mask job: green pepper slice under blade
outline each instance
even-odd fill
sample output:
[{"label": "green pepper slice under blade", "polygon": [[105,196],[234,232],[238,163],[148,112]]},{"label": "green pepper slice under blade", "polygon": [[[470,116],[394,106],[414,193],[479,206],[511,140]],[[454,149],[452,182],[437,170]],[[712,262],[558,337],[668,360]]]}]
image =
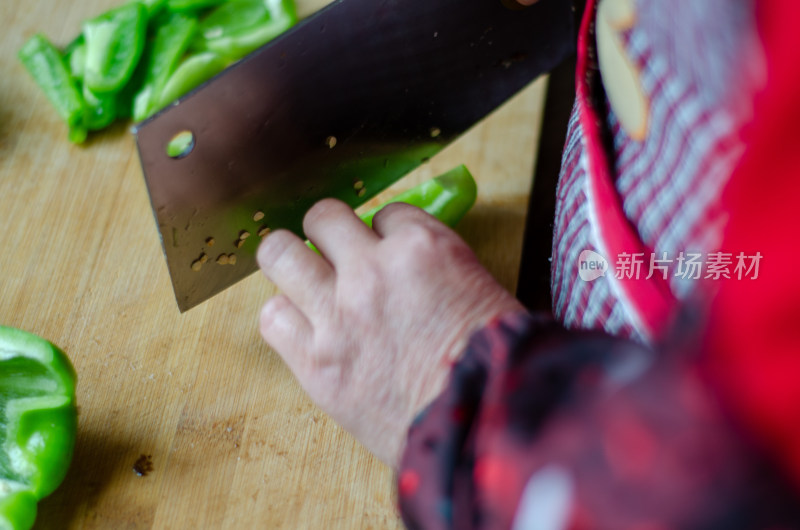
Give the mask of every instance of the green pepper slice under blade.
[{"label": "green pepper slice under blade", "polygon": [[[359,215],[360,219],[371,228],[374,216],[389,203],[402,202],[419,207],[451,228],[455,226],[473,206],[477,198],[477,186],[473,177],[465,165],[460,165],[445,173],[424,182],[395,196],[378,206]],[[312,243],[307,240],[306,244],[313,250],[318,251]]]},{"label": "green pepper slice under blade", "polygon": [[14,328],[0,326],[0,490],[0,528],[27,530],[32,526],[36,516],[38,501],[53,492],[64,479],[72,457],[77,429],[77,411],[75,401],[75,371],[66,355],[55,345],[33,334]]},{"label": "green pepper slice under blade", "polygon": [[470,172],[463,164],[443,174],[422,183],[413,188],[399,194],[379,206],[360,215],[361,220],[371,227],[374,215],[386,205],[395,202],[402,202],[419,207],[445,224],[452,228],[457,224],[475,203],[477,196],[477,186]]}]

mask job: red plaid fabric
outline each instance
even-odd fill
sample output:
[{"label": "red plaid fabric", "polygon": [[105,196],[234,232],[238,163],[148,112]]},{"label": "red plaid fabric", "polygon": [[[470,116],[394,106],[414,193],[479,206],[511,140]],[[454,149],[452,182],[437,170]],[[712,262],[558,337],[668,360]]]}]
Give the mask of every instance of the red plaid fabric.
[{"label": "red plaid fabric", "polygon": [[[649,341],[660,336],[669,326],[676,302],[692,294],[699,282],[676,273],[681,252],[701,255],[704,259],[718,249],[727,218],[720,206],[720,193],[742,153],[744,144],[739,131],[749,116],[750,82],[754,74],[741,66],[757,63],[746,60],[755,48],[755,32],[749,2],[640,0],[637,4],[637,23],[621,35],[628,57],[640,73],[642,87],[650,102],[648,135],[641,143],[628,137],[605,100],[594,45],[594,1],[589,2],[579,44],[578,96],[569,128],[559,185],[552,255],[553,314],[569,328],[603,329],[613,334]],[[579,279],[579,255],[585,250],[593,250],[605,258],[612,269],[605,276],[589,282]],[[617,278],[613,267],[628,256],[640,256],[640,270],[630,278]],[[662,259],[668,281],[659,270],[647,281],[652,256]]]},{"label": "red plaid fabric", "polygon": [[[687,0],[639,0],[640,23],[653,30],[645,37],[668,58],[664,65],[687,63],[691,67],[679,75],[692,89],[678,100],[696,111],[675,107],[663,111],[674,116],[671,135],[657,129],[641,144],[630,143],[610,113],[607,120],[598,120],[597,71],[591,68],[591,48],[583,47],[581,62],[582,82],[564,158],[558,217],[564,222],[553,246],[563,245],[560,270],[553,271],[563,317],[577,327],[609,328],[619,334],[652,340],[651,346],[597,330],[567,330],[546,316],[511,314],[490,323],[471,338],[463,358],[453,368],[450,385],[412,425],[398,478],[399,506],[408,528],[513,529],[719,529],[800,528],[800,328],[797,325],[800,250],[794,230],[800,201],[800,70],[796,60],[800,6],[795,0],[768,0],[746,17],[757,21],[765,50],[766,84],[754,91],[737,86],[727,104],[714,104],[725,90],[733,62],[747,62],[748,32],[730,33],[720,27],[741,27],[743,1],[705,0],[688,6]],[[703,290],[700,303],[674,278],[580,284],[574,249],[637,253],[651,248],[720,249],[709,262],[720,265],[726,252],[764,253],[765,267],[758,281],[740,280],[735,274],[689,285],[717,286]],[[746,129],[733,102],[748,93],[757,111]],[[682,57],[691,43],[708,42],[701,49],[705,56],[693,62]],[[695,15],[712,6],[705,14],[708,33],[698,33]],[[648,158],[647,144],[662,136],[653,153],[663,153],[663,162]],[[660,24],[673,24],[674,40],[659,33]],[[677,317],[668,334],[656,339],[674,313]],[[583,43],[591,35],[591,10],[584,26]],[[680,14],[681,25],[669,19],[669,8]],[[657,59],[648,54],[647,67],[657,68]],[[667,265],[668,273],[682,266],[680,262]],[[653,123],[671,124],[652,115]],[[556,283],[572,266],[563,284]]]}]

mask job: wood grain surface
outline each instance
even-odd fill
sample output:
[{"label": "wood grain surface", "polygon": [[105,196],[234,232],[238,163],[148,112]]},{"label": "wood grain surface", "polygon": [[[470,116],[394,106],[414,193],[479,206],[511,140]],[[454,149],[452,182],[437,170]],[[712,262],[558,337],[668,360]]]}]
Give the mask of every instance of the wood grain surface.
[{"label": "wood grain surface", "polygon": [[[2,0],[0,10],[0,323],[32,331],[60,345],[70,356],[78,372],[79,432],[72,466],[61,488],[41,503],[36,528],[163,529],[226,528],[400,528],[395,506],[393,474],[308,400],[280,359],[259,337],[257,322],[260,306],[276,289],[258,273],[183,315],[177,310],[128,122],[119,124],[80,147],[67,142],[66,128],[16,59],[17,49],[37,31],[63,46],[78,33],[81,21],[119,3],[115,0],[56,2],[49,0]],[[479,184],[479,201],[458,229],[493,274],[511,291],[515,288],[545,84],[537,81],[485,121],[376,200],[465,162]],[[302,15],[309,15],[327,1],[297,0]],[[139,477],[133,467],[139,458],[150,459],[152,471]]]}]

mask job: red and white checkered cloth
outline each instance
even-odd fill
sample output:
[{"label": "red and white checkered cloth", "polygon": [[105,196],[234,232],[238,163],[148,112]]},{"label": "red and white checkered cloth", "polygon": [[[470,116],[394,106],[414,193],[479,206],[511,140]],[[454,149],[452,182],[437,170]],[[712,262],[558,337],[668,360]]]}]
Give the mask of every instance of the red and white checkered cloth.
[{"label": "red and white checkered cloth", "polygon": [[[612,334],[648,341],[659,337],[669,325],[676,302],[690,296],[700,282],[675,276],[680,253],[700,253],[705,257],[718,249],[726,220],[719,197],[745,147],[739,131],[750,115],[749,104],[757,60],[748,60],[758,49],[750,1],[709,0],[637,0],[635,25],[620,34],[628,58],[640,73],[641,86],[650,103],[647,138],[641,142],[631,139],[620,125],[602,91],[602,81],[596,58],[594,34],[594,0],[589,1],[579,43],[577,100],[569,126],[558,189],[552,257],[551,283],[554,315],[569,328],[604,329]],[[606,258],[612,270],[592,283],[579,279],[579,254],[589,249]],[[631,278],[615,278],[614,265],[628,256],[641,256],[641,272]],[[651,255],[667,264],[666,282],[659,270],[648,280]]]}]

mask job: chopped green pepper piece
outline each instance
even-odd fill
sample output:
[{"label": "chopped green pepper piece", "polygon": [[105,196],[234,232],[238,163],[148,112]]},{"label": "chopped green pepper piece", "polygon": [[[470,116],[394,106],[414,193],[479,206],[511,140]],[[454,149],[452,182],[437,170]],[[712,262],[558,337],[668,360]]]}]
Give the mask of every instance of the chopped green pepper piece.
[{"label": "chopped green pepper piece", "polygon": [[226,2],[228,0],[167,0],[166,5],[167,9],[174,12],[196,11],[218,6]]},{"label": "chopped green pepper piece", "polygon": [[149,20],[152,19],[161,12],[165,6],[166,8],[167,0],[131,0],[135,2],[139,1],[146,7]]},{"label": "chopped green pepper piece", "polygon": [[153,22],[156,26],[153,37],[148,44],[143,55],[140,68],[144,69],[144,80],[134,99],[133,108],[133,115],[134,121],[140,121],[147,117],[160,108],[161,93],[179,61],[188,48],[197,26],[196,19],[182,14],[174,13],[164,13]]},{"label": "chopped green pepper piece", "polygon": [[297,16],[294,4],[291,0],[233,0],[212,11],[200,24],[200,39],[194,43],[196,48],[210,50],[232,60],[238,60],[260,47],[285,31],[297,22]]},{"label": "chopped green pepper piece", "polygon": [[95,94],[84,84],[82,92],[86,107],[83,123],[87,130],[97,130],[102,129],[110,125],[116,117],[116,108],[117,100],[114,94]]},{"label": "chopped green pepper piece", "polygon": [[30,528],[35,520],[38,500],[52,493],[65,477],[73,452],[77,427],[77,412],[75,402],[75,390],[76,374],[68,358],[58,347],[39,337],[17,329],[0,326],[0,405],[2,412],[0,423],[0,527],[21,530]]},{"label": "chopped green pepper piece", "polygon": [[223,70],[229,64],[222,57],[212,52],[205,52],[187,58],[172,74],[164,87],[159,99],[158,108],[162,108],[187,93]]},{"label": "chopped green pepper piece", "polygon": [[83,32],[86,42],[86,58],[84,82],[92,91],[98,93],[119,91],[130,78],[141,55],[144,45],[148,16],[146,7],[140,2],[134,2],[114,9],[84,23]]},{"label": "chopped green pepper piece", "polygon": [[85,41],[82,34],[70,43],[64,50],[65,59],[72,77],[76,80],[82,81],[84,75],[85,63],[85,54],[86,50]]},{"label": "chopped green pepper piece", "polygon": [[41,34],[37,34],[27,41],[19,53],[19,58],[34,80],[44,92],[62,118],[70,128],[70,140],[76,143],[80,143],[86,139],[86,131],[83,126],[84,102],[61,53],[52,44],[48,39]]},{"label": "chopped green pepper piece", "polygon": [[201,20],[199,29],[203,38],[210,39],[217,38],[227,34],[232,34],[249,28],[264,21],[270,16],[264,0],[232,0],[213,10]]},{"label": "chopped green pepper piece", "polygon": [[80,144],[85,142],[88,136],[88,130],[82,123],[78,125],[72,126],[71,125],[68,131],[68,137],[69,141],[76,144]]},{"label": "chopped green pepper piece", "polygon": [[389,203],[398,202],[403,202],[419,207],[450,227],[454,227],[475,203],[477,195],[477,186],[470,172],[463,164],[445,173],[397,195],[381,205],[359,216],[367,225],[372,226],[372,219],[377,212]]},{"label": "chopped green pepper piece", "polygon": [[30,40],[20,52],[20,58],[46,93],[68,125],[70,140],[77,143],[85,141],[88,131],[106,127],[116,119],[132,118],[141,121],[286,30],[298,21],[294,0],[126,0],[125,4],[85,22],[82,33],[60,53],[45,37],[39,35]]},{"label": "chopped green pepper piece", "polygon": [[[384,203],[360,215],[361,220],[371,227],[375,214],[388,204],[396,202],[403,202],[419,207],[450,227],[454,227],[473,206],[477,197],[477,186],[470,172],[463,164],[441,175],[420,184],[395,196]],[[307,242],[308,246],[317,252],[316,248],[312,243]]]}]

